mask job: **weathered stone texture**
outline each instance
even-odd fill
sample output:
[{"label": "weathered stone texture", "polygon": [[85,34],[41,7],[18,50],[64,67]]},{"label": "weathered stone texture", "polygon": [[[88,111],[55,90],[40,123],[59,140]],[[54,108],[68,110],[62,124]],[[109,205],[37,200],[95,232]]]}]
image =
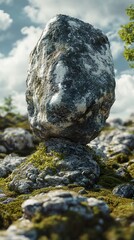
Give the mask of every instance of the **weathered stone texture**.
[{"label": "weathered stone texture", "polygon": [[104,125],[109,113],[109,111],[114,101],[114,90],[115,86],[113,62],[108,39],[100,30],[96,29],[91,25],[75,18],[63,15],[58,15],[48,23],[31,55],[27,81],[27,85],[26,98],[28,106],[28,110],[30,123],[35,133],[42,138],[47,139],[53,137],[60,137],[67,138],[76,142],[87,143],[96,137]]}]

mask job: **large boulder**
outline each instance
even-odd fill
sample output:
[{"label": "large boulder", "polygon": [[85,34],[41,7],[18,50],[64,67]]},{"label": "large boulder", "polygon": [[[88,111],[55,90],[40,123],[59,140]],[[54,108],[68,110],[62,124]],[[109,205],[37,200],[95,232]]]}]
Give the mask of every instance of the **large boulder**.
[{"label": "large boulder", "polygon": [[80,142],[84,144],[89,142],[96,137],[104,125],[115,98],[114,90],[115,86],[113,60],[111,54],[109,42],[107,38],[99,29],[95,29],[93,26],[78,19],[63,15],[58,15],[48,23],[41,36],[31,55],[27,81],[26,99],[28,106],[28,111],[30,123],[35,133],[43,139],[47,139],[53,137],[61,137],[70,139],[76,142]]}]

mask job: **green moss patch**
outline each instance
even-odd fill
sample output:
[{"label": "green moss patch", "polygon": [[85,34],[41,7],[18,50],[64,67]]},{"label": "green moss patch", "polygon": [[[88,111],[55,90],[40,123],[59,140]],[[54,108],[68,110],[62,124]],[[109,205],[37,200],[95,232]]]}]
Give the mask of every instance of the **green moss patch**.
[{"label": "green moss patch", "polygon": [[8,186],[9,184],[9,178],[0,178],[0,188],[3,192],[4,193],[8,196],[11,197],[15,195],[15,193],[9,190]]},{"label": "green moss patch", "polygon": [[134,211],[134,203],[133,199],[123,198],[113,195],[110,189],[104,189],[104,188],[98,191],[92,190],[91,190],[87,192],[88,193],[84,195],[87,197],[94,197],[100,199],[104,201],[108,204],[109,207],[111,212],[111,216],[115,218],[121,218],[130,217],[131,215]]},{"label": "green moss patch", "polygon": [[1,230],[4,229],[8,228],[10,224],[11,224],[15,221],[19,219],[22,215],[21,205],[24,200],[25,199],[17,199],[12,202],[5,204],[0,203],[0,228]]},{"label": "green moss patch", "polygon": [[44,170],[45,168],[49,168],[55,172],[56,172],[56,157],[59,161],[59,159],[63,159],[63,155],[62,157],[60,154],[53,151],[50,153],[46,153],[46,148],[44,144],[42,142],[38,147],[36,152],[32,154],[32,155],[28,157],[25,163],[29,163],[27,164],[32,163],[32,165],[36,167],[40,170]]},{"label": "green moss patch", "polygon": [[[96,213],[94,217],[91,221],[88,219],[86,219],[77,213],[72,212],[68,211],[67,213],[63,213],[62,215],[56,215],[48,216],[44,218],[44,216],[37,215],[37,216],[33,218],[34,230],[35,228],[38,234],[38,239],[42,240],[44,236],[47,239],[58,240],[62,240],[62,239],[66,240],[71,239],[76,240],[81,240],[92,239],[90,240],[99,239],[103,239],[103,235],[104,231],[108,228],[108,224],[109,226],[114,224],[114,222],[112,218],[108,216],[101,215],[100,213]],[[103,219],[104,223],[101,230],[98,227],[98,230],[96,226],[99,225],[99,218]]]},{"label": "green moss patch", "polygon": [[131,162],[128,168],[128,171],[132,178],[134,178],[134,163],[131,164]]},{"label": "green moss patch", "polygon": [[114,187],[120,184],[129,182],[130,180],[131,182],[132,177],[128,170],[124,170],[125,172],[124,176],[119,176],[116,174],[116,170],[121,167],[123,166],[124,162],[128,162],[129,160],[128,156],[127,156],[124,154],[118,154],[118,155],[105,161],[106,162],[101,162],[101,160],[97,160],[98,163],[100,167],[100,175],[98,183],[100,185],[104,188],[107,188],[112,190]]}]

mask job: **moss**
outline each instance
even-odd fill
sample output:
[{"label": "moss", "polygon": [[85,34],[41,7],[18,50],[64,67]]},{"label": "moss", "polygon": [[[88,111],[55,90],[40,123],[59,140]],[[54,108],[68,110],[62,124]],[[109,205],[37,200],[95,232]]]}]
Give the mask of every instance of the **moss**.
[{"label": "moss", "polygon": [[46,153],[46,148],[44,144],[42,142],[38,147],[36,152],[32,154],[32,155],[28,157],[25,163],[25,164],[27,163],[31,163],[40,170],[44,170],[45,168],[49,168],[55,172],[56,172],[56,158],[61,159],[63,159],[63,155],[62,157],[59,153],[54,152],[48,153]]},{"label": "moss", "polygon": [[[110,126],[111,125],[107,125],[103,127],[102,131],[107,132],[112,132],[110,131],[115,130],[115,128]],[[101,134],[101,133],[100,132],[100,134]]]},{"label": "moss", "polygon": [[[100,240],[126,240],[133,239],[134,235],[133,226],[132,228],[128,221],[121,223],[115,221],[112,217],[104,215],[98,211],[95,210],[94,212],[94,216],[92,220],[90,220],[86,219],[77,213],[71,212],[69,211],[61,215],[56,214],[51,216],[45,216],[45,217],[39,214],[34,217],[32,221],[33,221],[33,228],[36,229],[38,237],[39,240],[45,239],[54,240],[63,240],[61,239],[68,240],[95,240],[93,239]],[[102,220],[102,224],[100,227],[100,219]]]},{"label": "moss", "polygon": [[129,226],[131,227],[126,227],[122,226],[117,228],[115,227],[113,227],[106,232],[105,235],[105,239],[110,240],[133,240],[134,238],[134,232],[133,227]]},{"label": "moss", "polygon": [[15,127],[17,127],[22,128],[31,132],[30,126],[27,120],[23,121],[21,121],[16,123]]},{"label": "moss", "polygon": [[[103,233],[108,227],[108,225],[114,224],[114,222],[112,218],[107,216],[101,215],[97,213],[94,218],[90,221],[86,219],[77,213],[72,212],[68,211],[68,212],[61,215],[56,214],[51,216],[46,216],[46,217],[38,215],[33,218],[34,229],[35,228],[38,234],[38,239],[42,239],[42,236],[47,238],[51,240],[57,239],[60,240],[64,239],[65,240],[71,239],[74,240],[79,240],[83,239],[84,240],[88,239],[90,240],[99,239],[103,239]],[[103,224],[101,231],[95,227],[99,224],[100,217],[104,220],[105,224]]]},{"label": "moss", "polygon": [[94,197],[104,201],[108,204],[109,208],[110,208],[111,216],[115,218],[122,218],[131,216],[132,212],[134,212],[134,208],[133,199],[123,198],[113,195],[110,189],[106,189],[104,188],[99,191],[92,190],[88,191],[88,193],[84,195],[88,197]]},{"label": "moss", "polygon": [[101,172],[98,183],[100,185],[104,188],[107,188],[112,190],[114,186],[115,187],[117,185],[127,182],[130,180],[130,177],[126,175],[126,177],[121,177],[116,175],[114,171],[111,167],[103,165],[101,165]]},{"label": "moss", "polygon": [[2,159],[6,157],[6,154],[4,153],[0,153],[0,159]]},{"label": "moss", "polygon": [[106,188],[110,188],[111,189],[117,185],[122,184],[124,182],[121,178],[112,176],[113,175],[107,175],[109,174],[105,175],[102,175],[100,178],[99,182],[98,183],[102,186]]},{"label": "moss", "polygon": [[8,187],[9,183],[9,178],[0,178],[0,188],[6,195],[10,197],[14,196],[14,192],[10,191]]},{"label": "moss", "polygon": [[4,116],[0,116],[0,130],[4,130],[5,128],[12,127],[21,127],[27,130],[30,130],[30,125],[29,127],[28,119],[26,119],[26,117],[19,114],[13,113],[9,113],[7,114],[3,117]]},{"label": "moss", "polygon": [[15,221],[19,219],[22,215],[21,205],[24,200],[17,199],[12,202],[5,204],[0,203],[0,229],[6,229],[11,224]]},{"label": "moss", "polygon": [[103,188],[107,188],[112,190],[115,186],[120,184],[129,182],[132,178],[131,174],[125,168],[124,173],[124,177],[117,175],[116,170],[124,165],[121,165],[125,162],[128,162],[129,160],[128,156],[125,154],[122,153],[117,155],[116,156],[109,159],[104,162],[103,160],[103,162],[99,159],[97,159],[97,161],[100,167],[100,176],[98,182],[98,184],[102,186]]},{"label": "moss", "polygon": [[128,171],[132,178],[134,178],[134,163],[130,164],[128,167]]}]

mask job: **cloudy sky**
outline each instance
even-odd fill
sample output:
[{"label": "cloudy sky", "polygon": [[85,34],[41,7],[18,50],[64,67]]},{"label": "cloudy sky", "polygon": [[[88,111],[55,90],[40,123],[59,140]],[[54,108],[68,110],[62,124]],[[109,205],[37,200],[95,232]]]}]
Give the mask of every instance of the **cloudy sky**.
[{"label": "cloudy sky", "polygon": [[11,94],[13,94],[14,102],[20,112],[26,112],[25,93],[25,82],[27,74],[29,55],[41,34],[42,30],[50,19],[57,14],[61,13],[73,16],[94,25],[96,27],[101,29],[108,37],[111,44],[111,48],[114,61],[116,77],[116,101],[111,110],[110,118],[120,117],[126,119],[134,110],[134,81],[133,70],[129,68],[128,64],[122,56],[123,48],[123,44],[118,35],[118,31],[121,25],[127,23],[129,20],[125,13],[125,10],[128,5],[132,3],[132,0],[116,0],[118,1],[110,0],[43,0],[0,0],[0,104],[2,104],[3,98]]}]

